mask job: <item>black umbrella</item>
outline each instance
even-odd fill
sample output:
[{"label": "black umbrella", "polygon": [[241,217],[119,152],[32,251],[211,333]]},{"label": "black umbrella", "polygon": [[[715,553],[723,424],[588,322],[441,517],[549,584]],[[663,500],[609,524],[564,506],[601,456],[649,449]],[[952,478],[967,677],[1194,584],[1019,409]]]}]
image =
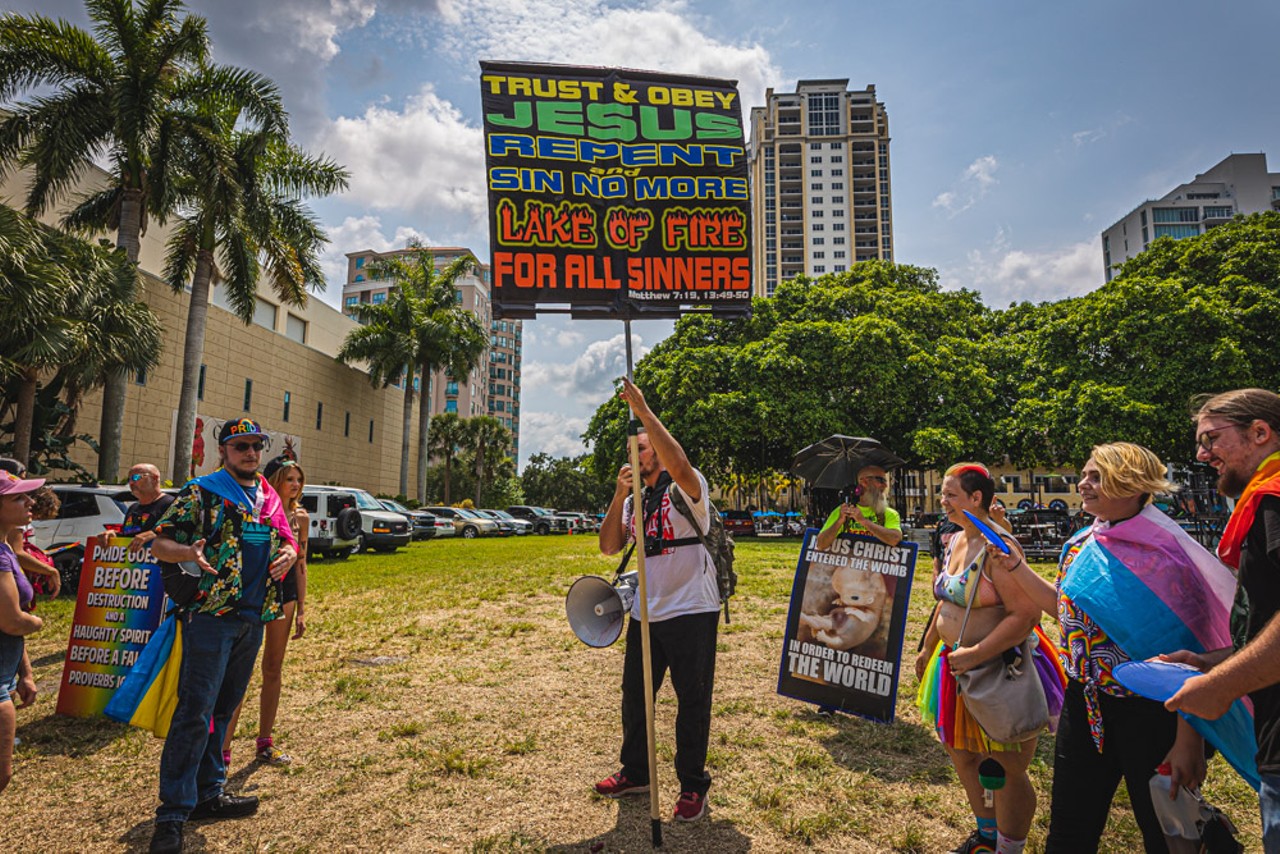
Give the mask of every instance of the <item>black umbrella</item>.
[{"label": "black umbrella", "polygon": [[836,434],[805,448],[795,455],[791,468],[792,473],[808,481],[812,487],[835,489],[842,489],[855,482],[858,471],[867,466],[878,466],[887,470],[906,465],[904,461],[885,448],[878,440],[866,437],[854,437]]}]

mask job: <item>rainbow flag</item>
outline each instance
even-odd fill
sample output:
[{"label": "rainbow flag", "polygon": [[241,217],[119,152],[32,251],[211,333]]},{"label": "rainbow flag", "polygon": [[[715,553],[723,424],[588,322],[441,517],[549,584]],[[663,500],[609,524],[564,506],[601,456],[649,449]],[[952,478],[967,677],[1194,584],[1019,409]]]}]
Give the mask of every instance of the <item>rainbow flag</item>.
[{"label": "rainbow flag", "polygon": [[148,730],[161,739],[167,736],[177,702],[178,684],[182,655],[182,634],[176,614],[170,614],[155,631],[133,666],[113,695],[104,710],[106,717]]},{"label": "rainbow flag", "polygon": [[[1098,526],[1077,536],[1086,540],[1062,579],[1062,589],[1132,660],[1140,661],[1184,649],[1200,653],[1232,646],[1228,620],[1236,586],[1235,575],[1162,512],[1149,504],[1138,516],[1111,526]],[[1213,745],[1255,790],[1260,788],[1252,708],[1246,699],[1238,700],[1221,719],[1210,721],[1188,715],[1182,716]]]}]

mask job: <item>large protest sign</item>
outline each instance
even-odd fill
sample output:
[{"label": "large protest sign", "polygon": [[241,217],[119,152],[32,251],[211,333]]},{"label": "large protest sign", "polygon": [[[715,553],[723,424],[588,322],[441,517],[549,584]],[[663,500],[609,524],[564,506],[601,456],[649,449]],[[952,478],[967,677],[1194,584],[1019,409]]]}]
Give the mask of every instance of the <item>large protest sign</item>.
[{"label": "large protest sign", "polygon": [[888,546],[867,535],[840,535],[827,552],[815,546],[817,530],[807,530],[798,563],[787,621],[777,691],[782,695],[830,707],[878,721],[893,721],[906,619],[918,545],[905,541],[900,546]]},{"label": "large protest sign", "polygon": [[492,298],[497,317],[527,317],[557,305],[583,318],[678,317],[683,307],[706,306],[722,316],[748,312],[751,283],[748,173],[740,100],[734,81],[627,70],[536,64],[481,62],[481,80],[492,254]]},{"label": "large protest sign", "polygon": [[140,562],[131,560],[127,551],[133,537],[93,537],[87,541],[70,638],[56,708],[56,713],[80,717],[99,716],[160,622],[165,599],[160,569],[146,549]]}]

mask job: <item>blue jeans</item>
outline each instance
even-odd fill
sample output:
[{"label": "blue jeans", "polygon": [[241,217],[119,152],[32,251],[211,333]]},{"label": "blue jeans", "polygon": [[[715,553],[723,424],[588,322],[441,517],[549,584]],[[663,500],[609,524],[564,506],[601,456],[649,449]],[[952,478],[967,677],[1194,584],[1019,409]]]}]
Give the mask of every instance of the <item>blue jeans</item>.
[{"label": "blue jeans", "polygon": [[1264,847],[1266,854],[1280,854],[1280,775],[1261,774],[1261,788],[1259,793]]},{"label": "blue jeans", "polygon": [[161,804],[156,813],[156,821],[185,821],[196,804],[220,796],[226,778],[221,746],[232,715],[242,699],[252,674],[263,635],[263,625],[231,615],[220,617],[193,613],[184,618],[182,628],[182,657],[178,689],[178,700],[161,758],[159,792]]}]

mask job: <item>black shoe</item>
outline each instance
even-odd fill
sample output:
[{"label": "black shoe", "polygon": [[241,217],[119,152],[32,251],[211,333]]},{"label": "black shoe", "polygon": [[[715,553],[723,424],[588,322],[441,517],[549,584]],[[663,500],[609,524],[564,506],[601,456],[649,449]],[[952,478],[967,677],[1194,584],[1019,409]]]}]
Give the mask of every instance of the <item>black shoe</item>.
[{"label": "black shoe", "polygon": [[979,830],[974,830],[968,838],[948,854],[992,854],[996,848],[996,840],[983,837]]},{"label": "black shoe", "polygon": [[182,851],[184,822],[178,821],[164,821],[156,823],[149,849],[150,854],[178,854]]},{"label": "black shoe", "polygon": [[259,805],[259,798],[255,796],[237,796],[224,793],[197,804],[189,816],[189,820],[237,818],[250,816],[256,813]]}]

